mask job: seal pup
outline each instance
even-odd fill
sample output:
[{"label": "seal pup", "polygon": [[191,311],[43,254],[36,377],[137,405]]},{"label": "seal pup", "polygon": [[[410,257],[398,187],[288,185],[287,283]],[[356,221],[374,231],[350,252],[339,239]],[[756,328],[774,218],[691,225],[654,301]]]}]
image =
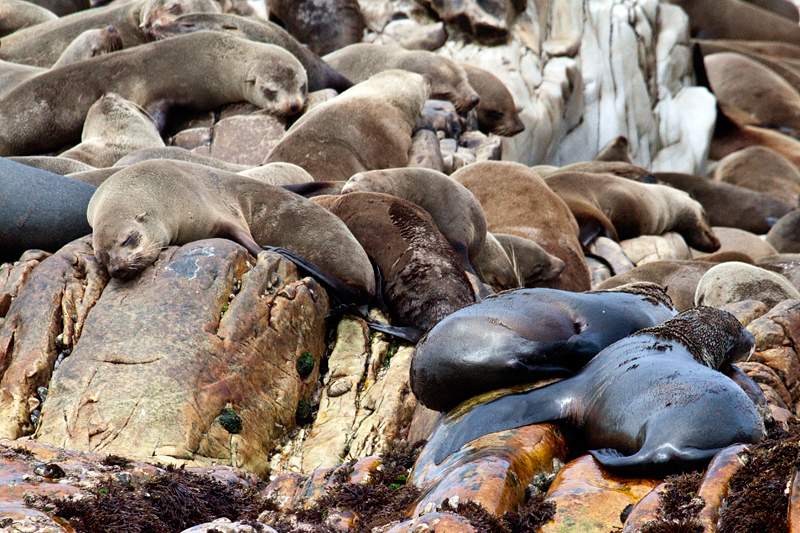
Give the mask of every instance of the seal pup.
[{"label": "seal pup", "polygon": [[318,181],[346,181],[356,173],[371,170],[403,167],[407,164],[412,132],[428,94],[427,83],[422,75],[400,70],[380,72],[368,80],[360,83],[333,99],[318,105],[301,116],[267,155],[263,163],[286,162],[295,164],[305,169]]},{"label": "seal pup", "polygon": [[657,184],[645,184],[610,175],[575,172],[554,174],[545,179],[545,183],[568,204],[581,229],[581,241],[585,246],[599,234],[618,240],[634,238],[643,235],[660,235],[669,231],[679,232],[690,246],[706,252],[715,252],[721,245],[708,223],[702,205],[683,191]]},{"label": "seal pup", "polygon": [[355,294],[365,299],[375,294],[375,279],[369,258],[342,221],[328,211],[293,193],[257,180],[187,162],[154,160],[143,162],[121,170],[102,183],[89,203],[86,214],[93,231],[93,246],[98,259],[114,278],[129,279],[154,262],[163,247],[172,244],[180,245],[196,240],[215,237],[229,238],[240,244],[255,256],[266,246],[285,248],[309,261],[339,280]]},{"label": "seal pup", "polygon": [[678,314],[663,289],[655,284],[640,283],[617,287],[608,292],[576,293],[543,288],[514,290],[495,295],[457,311],[440,321],[415,347],[410,372],[410,386],[418,400],[428,408],[439,411],[448,411],[469,398],[485,392],[544,379],[572,374],[584,367],[598,352],[635,331],[660,324]]},{"label": "seal pup", "polygon": [[163,26],[169,24],[182,15],[193,13],[221,13],[220,3],[214,0],[143,0],[139,14],[139,26],[146,36],[148,40],[153,40],[155,33]]},{"label": "seal pup", "polygon": [[756,444],[765,436],[765,428],[755,405],[742,388],[719,371],[749,355],[754,345],[754,337],[729,313],[706,306],[686,311],[662,324],[641,330],[605,348],[577,374],[562,381],[520,394],[510,394],[479,405],[466,412],[458,409],[448,414],[438,425],[421,455],[432,456],[436,465],[468,442],[486,434],[538,423],[562,421],[577,428],[590,453],[605,469],[640,477],[657,472],[691,469],[706,463],[721,449],[736,443]]},{"label": "seal pup", "polygon": [[713,171],[713,179],[739,186],[770,196],[777,200],[797,206],[800,199],[800,171],[788,159],[768,148],[763,146],[752,146],[730,154],[718,162]]},{"label": "seal pup", "polygon": [[114,93],[106,93],[89,108],[84,125],[80,144],[62,153],[58,157],[76,160],[97,168],[111,167],[122,157],[137,150],[154,147],[165,147],[164,143],[158,131],[149,116],[137,105]]},{"label": "seal pup", "polygon": [[469,85],[475,90],[479,97],[479,102],[475,109],[477,114],[479,130],[486,134],[492,133],[497,135],[511,137],[525,130],[525,125],[519,115],[519,111],[510,92],[504,83],[492,73],[484,69],[473,66],[466,63],[459,63],[466,73]]},{"label": "seal pup", "polygon": [[96,188],[76,180],[8,160],[0,157],[0,254],[0,263],[15,260],[25,251],[33,248],[54,252],[70,242],[91,233],[91,228],[86,221],[86,208]]},{"label": "seal pup", "polygon": [[341,194],[356,192],[373,192],[387,194],[404,199],[424,209],[433,219],[438,229],[452,246],[465,270],[473,271],[471,263],[483,248],[487,232],[485,215],[479,201],[468,189],[445,174],[427,168],[397,168],[357,173],[351,177],[341,190]]},{"label": "seal pup", "polygon": [[515,266],[502,245],[492,233],[487,232],[484,245],[477,257],[473,260],[472,264],[478,278],[497,292],[518,288],[522,286]]},{"label": "seal pup", "polygon": [[301,42],[308,45],[313,52],[321,56],[351,44],[362,42],[365,25],[358,0],[269,0],[269,18],[279,22],[296,38]]},{"label": "seal pup", "polygon": [[784,276],[757,266],[739,262],[725,262],[714,266],[699,281],[695,295],[695,305],[700,306],[722,307],[727,304],[747,300],[757,300],[763,302],[770,309],[779,303],[787,299],[800,300],[800,293]]},{"label": "seal pup", "polygon": [[621,162],[633,165],[632,155],[628,139],[624,136],[617,136],[606,144],[595,157],[593,161],[614,162]]},{"label": "seal pup", "polygon": [[418,73],[427,77],[430,83],[430,99],[451,101],[459,113],[464,114],[477,105],[480,99],[477,93],[470,85],[465,70],[452,61],[432,52],[418,50],[410,51],[394,46],[359,43],[348,46],[330,54],[324,55],[322,59],[337,71],[355,83],[359,83],[380,72],[393,69],[400,69]]},{"label": "seal pup", "polygon": [[688,193],[703,206],[711,226],[736,228],[758,234],[763,234],[769,231],[775,221],[792,210],[793,206],[784,201],[780,201],[761,193],[735,185],[689,174],[659,172],[654,174],[658,181],[672,186]]},{"label": "seal pup", "polygon": [[[754,234],[737,228],[717,227],[712,227],[719,240],[721,245],[718,252],[735,251],[745,253],[755,260],[778,253],[778,251],[765,240]],[[693,248],[690,250],[693,258],[697,258],[703,254],[699,251]]]},{"label": "seal pup", "polygon": [[509,162],[488,161],[472,163],[454,172],[451,177],[466,187],[478,198],[485,212],[488,230],[493,233],[508,233],[529,239],[540,245],[548,252],[567,264],[559,276],[540,285],[546,287],[577,291],[589,290],[591,286],[588,268],[578,236],[579,228],[575,218],[564,201],[556,195],[534,171],[524,165]]},{"label": "seal pup", "polygon": [[[89,107],[107,92],[114,92],[144,108],[160,124],[171,105],[178,104],[200,110],[212,109],[221,105],[245,100],[270,112],[285,116],[298,113],[302,109],[307,93],[307,80],[301,63],[288,52],[277,46],[252,42],[215,32],[199,32],[105,55],[46,72],[20,85],[0,98],[0,155],[26,155],[52,151],[78,139]],[[195,54],[195,50],[204,50],[204,54]]]},{"label": "seal pup", "polygon": [[796,138],[800,137],[800,94],[778,74],[756,61],[737,53],[724,52],[709,55],[704,57],[705,68],[712,91],[721,104],[736,107],[755,118],[760,126],[775,128]]},{"label": "seal pup", "polygon": [[198,31],[217,31],[226,32],[258,42],[278,45],[290,52],[300,61],[307,73],[310,92],[331,88],[339,93],[351,87],[353,83],[330,67],[317,55],[303,45],[282,28],[273,23],[230,14],[196,13],[178,17],[170,23],[150,31],[156,39],[161,39]]},{"label": "seal pup", "polygon": [[800,209],[795,209],[779,219],[766,235],[765,239],[771,245],[780,253],[800,253]]},{"label": "seal pup", "polygon": [[544,281],[553,279],[560,275],[566,265],[561,259],[549,253],[534,241],[516,235],[496,233],[495,237],[501,245],[512,263],[522,287],[533,287]]},{"label": "seal pup", "polygon": [[338,196],[316,196],[311,200],[329,210],[343,221],[379,269],[381,281],[380,292],[393,317],[403,323],[427,331],[447,315],[475,301],[474,293],[465,272],[451,246],[437,228],[432,218],[421,208],[403,199],[380,193],[364,192],[354,192]]}]

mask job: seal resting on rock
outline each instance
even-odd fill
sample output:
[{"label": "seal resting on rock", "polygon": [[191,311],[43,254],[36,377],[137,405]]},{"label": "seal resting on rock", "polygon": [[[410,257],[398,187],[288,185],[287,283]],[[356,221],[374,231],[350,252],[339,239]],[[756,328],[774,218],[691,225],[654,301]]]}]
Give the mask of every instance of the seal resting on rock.
[{"label": "seal resting on rock", "polygon": [[244,100],[279,115],[294,115],[302,109],[307,93],[307,79],[303,67],[295,57],[281,47],[248,41],[217,32],[199,32],[104,55],[46,72],[18,86],[0,98],[0,155],[28,155],[55,150],[78,139],[89,107],[107,92],[114,92],[142,107],[160,123],[166,110],[174,104],[205,110]]},{"label": "seal resting on rock", "polygon": [[637,330],[657,325],[677,314],[664,290],[655,284],[639,283],[619,287],[610,291],[587,293],[575,293],[543,288],[514,290],[495,295],[453,313],[437,324],[416,346],[410,370],[411,389],[420,402],[431,410],[448,411],[466,399],[485,392],[546,378],[571,374],[579,370],[603,349]]},{"label": "seal resting on rock", "polygon": [[375,282],[372,266],[365,252],[341,220],[323,208],[296,194],[251,178],[188,162],[154,160],[140,163],[120,170],[101,184],[89,203],[86,216],[93,230],[93,245],[97,258],[108,270],[112,277],[124,279],[133,277],[155,261],[163,247],[172,244],[182,245],[192,241],[215,237],[230,238],[244,247],[255,256],[266,246],[282,247],[304,258],[339,280],[355,294],[366,298],[375,294]]},{"label": "seal resting on rock", "polygon": [[263,163],[286,162],[295,164],[305,169],[318,181],[345,181],[358,172],[380,169],[406,167],[412,132],[428,94],[427,83],[421,75],[401,70],[392,70],[380,73],[346,91],[340,95],[311,109],[298,119],[265,158]]},{"label": "seal resting on rock", "polygon": [[431,217],[421,208],[403,199],[380,193],[354,192],[339,196],[316,196],[311,200],[329,210],[343,221],[378,267],[381,278],[381,291],[384,301],[394,317],[405,324],[427,331],[447,315],[475,301],[474,293],[464,270],[451,246],[437,228]]},{"label": "seal resting on rock", "polygon": [[525,130],[525,126],[520,117],[512,95],[502,81],[489,71],[464,63],[458,63],[466,72],[469,84],[477,93],[480,100],[475,109],[478,120],[479,130],[486,134],[493,133],[497,135],[511,137]]},{"label": "seal resting on rock", "polygon": [[340,73],[355,83],[359,83],[382,71],[397,69],[413,72],[426,76],[430,83],[430,99],[451,101],[459,113],[465,113],[477,105],[480,99],[476,91],[470,86],[465,70],[449,59],[431,52],[418,50],[412,51],[393,46],[364,43],[357,43],[323,56],[323,60]]},{"label": "seal resting on rock", "polygon": [[577,427],[590,452],[603,467],[638,477],[657,471],[672,471],[696,468],[708,461],[723,448],[736,443],[758,443],[765,434],[763,422],[753,402],[741,387],[720,372],[731,363],[747,357],[754,345],[754,337],[730,313],[707,307],[699,307],[688,310],[658,326],[641,330],[605,348],[577,374],[560,382],[519,394],[510,394],[476,406],[470,410],[457,409],[449,413],[435,430],[421,456],[431,454],[437,464],[469,442],[486,434],[544,422],[563,421]]}]

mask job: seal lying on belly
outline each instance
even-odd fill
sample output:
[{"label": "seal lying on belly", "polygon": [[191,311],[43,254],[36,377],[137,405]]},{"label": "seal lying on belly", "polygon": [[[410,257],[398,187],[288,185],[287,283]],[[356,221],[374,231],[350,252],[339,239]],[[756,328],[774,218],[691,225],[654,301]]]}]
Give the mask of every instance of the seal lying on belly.
[{"label": "seal lying on belly", "polygon": [[158,120],[171,105],[178,104],[200,110],[209,110],[227,103],[245,101],[280,115],[294,115],[302,109],[307,93],[307,79],[303,67],[295,57],[281,47],[248,41],[217,32],[199,32],[104,55],[46,72],[18,86],[0,98],[0,155],[27,155],[51,151],[78,140],[89,108],[106,92],[114,92],[142,107]]},{"label": "seal lying on belly", "polygon": [[283,247],[316,265],[351,289],[355,299],[365,300],[375,295],[375,278],[369,258],[342,221],[327,210],[296,194],[258,180],[188,162],[153,159],[120,170],[100,185],[88,205],[87,218],[93,229],[93,246],[97,257],[113,277],[124,279],[133,277],[155,261],[162,248],[171,244],[181,245],[197,240],[215,237],[230,238],[256,256],[266,246]]},{"label": "seal lying on belly", "polygon": [[754,344],[754,337],[729,313],[709,307],[697,307],[689,310],[658,326],[642,330],[606,348],[575,376],[547,386],[519,394],[510,394],[477,406],[466,412],[458,409],[448,414],[435,430],[421,456],[432,454],[437,464],[467,443],[485,434],[548,421],[564,421],[577,427],[591,454],[604,467],[640,477],[650,472],[679,470],[696,467],[709,460],[721,449],[735,443],[758,443],[764,436],[764,426],[753,402],[743,389],[719,371],[733,362],[747,357]]},{"label": "seal lying on belly", "polygon": [[489,297],[476,304],[461,309],[443,319],[416,345],[410,371],[411,389],[420,402],[430,409],[448,411],[466,399],[485,392],[556,376],[577,372],[605,347],[640,329],[654,326],[675,316],[676,312],[664,290],[655,284],[637,283],[602,292],[579,293],[543,288],[516,290]]}]

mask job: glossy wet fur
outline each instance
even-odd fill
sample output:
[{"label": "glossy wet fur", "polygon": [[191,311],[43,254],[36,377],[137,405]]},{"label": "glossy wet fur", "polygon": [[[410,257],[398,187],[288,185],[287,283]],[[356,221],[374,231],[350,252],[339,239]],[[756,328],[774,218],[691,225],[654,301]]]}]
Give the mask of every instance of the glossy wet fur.
[{"label": "glossy wet fur", "polygon": [[[749,354],[755,340],[731,315],[712,308],[694,308],[655,328],[641,331],[614,344],[599,354],[576,376],[530,392],[505,396],[478,406],[467,412],[451,412],[434,432],[423,454],[433,454],[436,464],[472,440],[489,433],[547,421],[565,421],[577,427],[592,455],[605,467],[642,475],[649,472],[683,470],[708,461],[719,449],[738,442],[757,443],[764,434],[763,423],[753,403],[741,388],[721,373],[698,363],[696,359],[709,355],[715,364],[726,365]],[[704,324],[701,336],[694,336],[686,326]],[[715,340],[710,346],[702,341],[712,335]],[[692,350],[698,346],[702,347],[701,353]]]}]

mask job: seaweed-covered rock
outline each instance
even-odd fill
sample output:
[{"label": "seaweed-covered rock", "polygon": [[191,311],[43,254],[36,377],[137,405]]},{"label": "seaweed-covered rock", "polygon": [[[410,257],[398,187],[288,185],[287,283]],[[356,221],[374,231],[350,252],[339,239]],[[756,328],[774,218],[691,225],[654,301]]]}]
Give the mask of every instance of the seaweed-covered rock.
[{"label": "seaweed-covered rock", "polygon": [[79,342],[54,374],[35,439],[40,442],[79,450],[109,452],[132,457],[149,457],[192,464],[228,463],[264,476],[269,452],[288,427],[292,427],[298,403],[309,395],[318,375],[318,363],[306,378],[297,373],[297,359],[307,352],[318,361],[325,353],[325,317],[328,309],[327,296],[312,278],[299,279],[295,266],[277,254],[261,253],[255,265],[243,247],[224,239],[212,239],[164,249],[156,263],[130,282],[110,281],[89,315]]}]

